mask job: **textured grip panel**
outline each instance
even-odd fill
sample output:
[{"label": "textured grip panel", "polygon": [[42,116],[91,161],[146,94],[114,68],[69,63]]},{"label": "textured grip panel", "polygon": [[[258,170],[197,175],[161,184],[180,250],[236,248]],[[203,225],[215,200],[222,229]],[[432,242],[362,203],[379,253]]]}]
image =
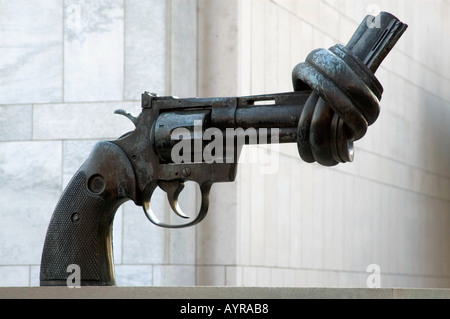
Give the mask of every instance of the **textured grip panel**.
[{"label": "textured grip panel", "polygon": [[62,196],[55,210],[49,226],[45,243],[45,249],[48,253],[43,256],[41,267],[41,280],[51,281],[60,280],[66,280],[68,274],[66,270],[69,264],[78,264],[83,274],[83,280],[94,281],[100,280],[99,266],[97,249],[99,238],[98,239],[99,215],[104,205],[104,200],[99,196],[92,195],[88,190],[86,184],[86,177],[84,172],[79,171],[74,177]]},{"label": "textured grip panel", "polygon": [[41,261],[40,284],[44,286],[58,286],[67,284],[67,279],[70,274],[67,270],[69,265],[78,265],[81,273],[79,278],[81,285],[115,285],[114,268],[112,257],[112,225],[115,214],[119,206],[126,201],[135,198],[135,176],[134,171],[126,155],[120,147],[110,142],[98,142],[88,159],[74,176],[63,193],[54,211],[48,228]]}]

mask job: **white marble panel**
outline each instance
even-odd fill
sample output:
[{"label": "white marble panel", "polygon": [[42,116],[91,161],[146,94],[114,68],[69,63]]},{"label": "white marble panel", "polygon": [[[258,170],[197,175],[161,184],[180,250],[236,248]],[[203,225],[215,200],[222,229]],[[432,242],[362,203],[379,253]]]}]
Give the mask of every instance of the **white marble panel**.
[{"label": "white marble panel", "polygon": [[251,71],[251,86],[250,84],[251,94],[263,94],[267,93],[265,87],[264,68],[261,66],[265,65],[264,37],[265,27],[265,23],[266,1],[252,1],[251,6],[251,35],[251,59],[246,62],[250,65]]},{"label": "white marble panel", "polygon": [[[449,195],[447,131],[449,121],[445,87],[441,72],[446,68],[434,69],[433,63],[426,63],[423,56],[406,54],[412,41],[417,48],[417,37],[424,38],[425,27],[418,33],[410,26],[411,37],[404,36],[377,74],[385,87],[385,94],[382,101],[382,115],[377,123],[371,128],[363,141],[357,143],[355,162],[325,171],[314,165],[306,168],[301,185],[296,184],[291,187],[301,190],[301,242],[302,256],[294,261],[291,253],[291,264],[312,268],[332,268],[335,272],[311,271],[309,284],[318,285],[365,286],[365,267],[371,263],[377,263],[394,278],[398,278],[401,285],[424,285],[426,281],[417,279],[420,274],[442,274],[448,255],[443,249],[447,236],[443,229],[448,226],[448,215],[438,213],[447,209]],[[271,2],[262,1],[244,5],[244,15],[251,10],[253,14],[247,23],[251,26],[251,33],[240,32],[251,45],[243,46],[240,64],[243,70],[250,69],[251,77],[243,75],[245,89],[253,88],[252,93],[266,91],[277,77],[271,69],[282,55],[282,50],[277,54],[269,47],[275,37],[282,43],[286,42],[283,25],[286,14],[291,13],[291,32],[304,30],[300,38],[313,44],[307,49],[291,35],[291,55],[303,49],[307,53],[318,46],[326,47],[340,40],[346,43],[372,4],[383,4],[395,13],[400,8],[398,3],[382,1],[350,1],[339,3],[332,1],[311,1],[278,0]],[[273,203],[267,200],[254,212],[255,199],[259,196],[267,198],[275,182],[268,177],[262,178],[253,172],[239,175],[246,180],[240,187],[238,205],[252,212],[252,218],[244,220],[247,239],[243,242],[252,258],[242,257],[249,266],[265,263],[270,260],[276,263],[282,251],[274,255],[271,245],[282,237],[278,233],[283,230],[268,212],[274,209]],[[258,283],[256,273],[248,270],[241,272],[242,283]],[[298,159],[295,147],[281,147],[284,154]],[[434,7],[425,9],[422,23],[431,18]],[[401,8],[410,12],[404,17],[415,17],[414,7]],[[277,268],[276,276],[283,282],[285,273]],[[437,32],[427,39],[428,43],[436,42]],[[280,19],[280,10],[273,9],[277,4],[284,8]],[[264,72],[259,66],[271,62]],[[285,170],[296,170],[290,162]],[[245,61],[251,62],[251,68],[245,67]],[[295,201],[295,196],[290,196],[290,202]],[[443,54],[444,50],[432,54]],[[292,173],[290,179],[298,177]],[[278,178],[285,178],[281,172]],[[283,206],[275,206],[284,211]],[[250,51],[252,59],[248,59]]]},{"label": "white marble panel", "polygon": [[324,239],[324,269],[341,269],[344,264],[344,232],[343,228],[344,224],[344,213],[343,209],[345,201],[347,200],[344,195],[346,185],[345,185],[341,175],[331,170],[327,170],[323,187],[324,207],[324,223],[323,227]]},{"label": "white marble panel", "polygon": [[140,99],[141,94],[145,91],[153,92],[162,95],[166,95],[166,86],[167,42],[167,18],[166,16],[168,1],[158,0],[143,1],[127,0],[125,4],[125,81],[124,98],[132,100]]},{"label": "white marble panel", "polygon": [[[303,256],[302,247],[302,230],[303,206],[304,204],[301,199],[302,193],[307,192],[308,189],[302,181],[304,177],[302,173],[303,171],[301,164],[298,162],[292,165],[291,175],[289,179],[290,197],[288,201],[290,208],[291,214],[288,222],[290,230],[289,229],[290,245],[290,262],[289,266],[295,268],[300,268]],[[296,198],[296,201],[291,199]]]},{"label": "white marble panel", "polygon": [[[255,166],[254,175],[259,175],[263,178],[262,192],[257,195],[259,195],[259,199],[264,208],[260,213],[264,219],[264,227],[260,230],[263,240],[261,248],[263,259],[257,265],[270,266],[274,267],[281,266],[280,261],[281,263],[280,257],[289,253],[289,243],[285,241],[286,239],[286,232],[281,232],[283,216],[279,216],[283,214],[285,215],[289,213],[283,206],[284,205],[277,202],[284,196],[282,194],[283,190],[278,182],[272,175],[263,175],[259,169],[258,164],[252,164]],[[280,174],[280,180],[284,174]],[[284,226],[287,227],[286,223]]]},{"label": "white marble panel", "polygon": [[239,51],[239,60],[238,58],[239,66],[239,74],[238,79],[239,83],[238,87],[239,91],[239,95],[243,96],[251,94],[251,79],[252,75],[251,64],[247,62],[251,61],[252,49],[251,43],[252,37],[252,4],[255,2],[251,0],[242,0],[238,2],[238,9],[240,13],[238,22],[240,26],[238,29]]},{"label": "white marble panel", "polygon": [[341,173],[356,175],[367,179],[376,181],[382,184],[394,186],[402,189],[409,190],[430,196],[448,200],[450,195],[447,190],[450,185],[450,179],[446,176],[437,174],[387,158],[360,148],[355,148],[355,161],[354,163],[337,166],[333,169],[339,170]]},{"label": "white marble panel", "polygon": [[15,0],[13,1],[0,1],[0,75],[0,104],[38,103],[49,102],[62,102],[62,85],[63,67],[62,63],[63,51],[62,26],[62,0],[53,1],[39,0],[34,1]]},{"label": "white marble panel", "polygon": [[262,286],[281,287],[293,287],[296,282],[295,273],[298,271],[294,269],[278,268],[265,268],[263,274],[267,271],[268,275],[259,276],[263,278],[257,283]]},{"label": "white marble panel", "polygon": [[196,286],[225,286],[226,273],[225,266],[196,266]]},{"label": "white marble panel", "polygon": [[122,116],[114,114],[115,109],[124,109],[137,116],[141,110],[140,103],[134,102],[109,102],[107,103],[90,103],[46,104],[34,105],[33,110],[33,138],[39,140],[68,139],[116,139],[127,132],[134,130],[135,127],[131,121]]},{"label": "white marble panel", "polygon": [[264,63],[259,66],[263,72],[264,87],[265,93],[282,91],[277,87],[280,85],[279,72],[279,64],[280,60],[279,53],[281,52],[279,49],[279,42],[281,35],[278,30],[279,22],[279,16],[278,12],[280,9],[276,4],[270,1],[264,1],[265,4],[263,20],[264,18],[264,32],[259,32],[259,37],[263,38],[263,44],[256,53],[257,54],[263,53],[264,59]]},{"label": "white marble panel", "polygon": [[313,168],[312,166],[306,166],[302,163],[301,174],[302,172],[301,183],[301,192],[298,197],[301,204],[301,220],[300,233],[301,239],[300,244],[301,252],[300,250],[301,256],[300,260],[301,262],[301,266],[306,268],[310,268],[312,263],[311,259],[312,249],[312,244],[313,236],[311,224],[312,218],[314,211],[314,204],[313,197],[314,191]]},{"label": "white marble panel", "polygon": [[[369,273],[353,272],[342,271],[338,273],[338,287],[345,288],[367,288],[366,280]],[[383,286],[383,279],[382,277],[381,283]]]},{"label": "white marble panel", "polygon": [[[265,257],[266,239],[265,235],[266,223],[267,225],[265,210],[266,212],[264,200],[265,196],[264,180],[263,176],[259,172],[258,166],[249,164],[248,167],[251,173],[251,192],[250,197],[246,200],[250,201],[251,208],[250,215],[251,224],[249,229],[251,236],[250,241],[251,245],[250,256],[251,265],[264,265]],[[250,150],[247,154],[251,154]]]},{"label": "white marble panel", "polygon": [[374,246],[372,226],[373,222],[373,217],[375,213],[373,210],[373,182],[371,181],[355,179],[355,187],[353,196],[348,199],[354,202],[354,220],[352,221],[355,226],[354,231],[354,245],[355,249],[354,264],[354,270],[364,271],[369,264],[377,263],[372,258],[372,251]]},{"label": "white marble panel", "polygon": [[[294,246],[298,247],[300,238],[296,229],[291,228],[291,223],[299,218],[297,212],[292,210],[291,202],[292,198],[297,198],[298,194],[296,189],[290,187],[290,181],[293,177],[290,167],[295,167],[296,160],[286,157],[281,156],[278,154],[280,163],[279,164],[279,172],[272,175],[272,178],[276,179],[273,184],[274,189],[269,197],[273,202],[273,210],[271,213],[276,219],[278,224],[276,229],[277,237],[276,245],[278,250],[276,262],[280,267],[288,267],[293,259],[291,247]],[[294,239],[298,242],[293,243]]]},{"label": "white marble panel", "polygon": [[8,141],[30,140],[32,133],[32,109],[31,105],[0,105],[0,141]]},{"label": "white marble panel", "polygon": [[247,266],[242,268],[242,286],[247,287],[251,287],[258,286],[258,280],[257,271],[257,267],[256,267]]},{"label": "white marble panel", "polygon": [[[319,19],[317,26],[325,31],[334,41],[338,41],[340,34],[340,22],[341,16],[339,12],[333,7],[326,3],[322,2],[321,3],[319,8],[320,12]],[[362,17],[357,17],[362,20],[364,16],[360,16]]]},{"label": "white marble panel", "polygon": [[122,264],[123,262],[123,248],[122,250],[123,244],[123,206],[121,206],[116,212],[113,222],[112,235],[113,258],[114,265],[115,264]]},{"label": "white marble panel", "polygon": [[225,277],[226,275],[225,281],[225,285],[228,286],[242,286],[243,284],[243,267],[241,266],[226,266],[225,269]]},{"label": "white marble panel", "polygon": [[30,281],[29,285],[33,287],[41,286],[40,285],[40,265],[34,265],[30,266]]},{"label": "white marble panel", "polygon": [[198,11],[202,13],[198,16],[198,41],[201,45],[198,51],[198,95],[202,97],[219,96],[233,96],[237,95],[238,90],[236,81],[238,72],[237,67],[238,63],[237,30],[237,0],[230,0],[226,1],[218,0],[198,0]]},{"label": "white marble panel", "polygon": [[355,189],[355,177],[347,175],[344,175],[342,178],[344,185],[344,192],[343,192],[345,200],[343,207],[344,214],[343,217],[344,226],[343,224],[344,234],[344,248],[343,252],[344,264],[343,270],[357,270],[357,267],[355,265],[356,253],[355,233],[356,233],[354,201],[353,200],[353,196]]},{"label": "white marble panel", "polygon": [[122,0],[83,1],[67,0],[64,4],[64,98],[64,102],[85,101],[106,101],[123,100],[124,91],[123,86],[124,54],[124,9]]},{"label": "white marble panel", "polygon": [[0,287],[8,287],[8,286],[12,287],[29,286],[30,268],[27,266],[0,266]]},{"label": "white marble panel", "polygon": [[273,273],[277,268],[262,267],[258,267],[255,269],[257,284],[259,286],[280,286],[275,280],[274,282],[274,277],[275,277]]},{"label": "white marble panel", "polygon": [[[198,227],[186,227],[188,228],[176,229],[172,229],[168,231],[169,241],[169,262],[175,264],[195,264],[197,256],[196,246],[197,244],[197,236],[199,233]],[[193,182],[187,181],[183,190],[180,194],[178,200],[180,207],[185,214],[194,218],[198,213],[200,205],[200,188],[197,183]],[[187,220],[182,220],[170,209],[167,196],[164,192],[160,199],[165,206],[166,212],[169,216],[168,220],[169,220],[174,224],[183,223]]]},{"label": "white marble panel", "polygon": [[380,265],[382,256],[383,249],[382,245],[384,233],[384,229],[382,227],[382,222],[383,224],[381,213],[382,206],[381,201],[381,193],[382,185],[377,183],[373,183],[372,194],[372,207],[371,212],[373,215],[372,230],[373,242],[373,246],[371,250],[371,257],[372,263]]},{"label": "white marble panel", "polygon": [[125,264],[145,264],[168,263],[169,259],[168,240],[168,230],[155,226],[146,218],[142,208],[137,206],[131,201],[123,204],[122,231],[122,247],[114,247],[122,250],[122,262]]},{"label": "white marble panel", "polygon": [[208,215],[202,223],[197,226],[196,250],[196,260],[197,264],[216,264],[225,265],[236,264],[237,260],[237,248],[238,237],[236,224],[237,222],[237,187],[235,183],[218,183],[212,186],[210,197],[210,206],[208,211]]},{"label": "white marble panel", "polygon": [[152,274],[152,265],[116,265],[115,267],[116,285],[120,287],[120,286],[124,286],[128,287],[133,286],[151,286],[153,281]]},{"label": "white marble panel", "polygon": [[321,1],[301,0],[275,0],[274,2],[295,15],[299,17],[303,20],[314,26],[315,28],[319,28],[320,11]]},{"label": "white marble panel", "polygon": [[278,14],[278,32],[279,36],[278,43],[278,77],[279,83],[275,89],[279,92],[288,92],[293,90],[292,77],[292,71],[295,66],[299,61],[292,63],[291,53],[292,53],[291,47],[292,39],[292,35],[295,31],[290,29],[291,25],[291,21],[293,18],[291,14],[280,8],[277,8]]},{"label": "white marble panel", "polygon": [[[192,97],[197,96],[197,84],[199,65],[201,62],[198,58],[198,37],[199,31],[197,26],[198,18],[198,0],[171,0],[170,19],[170,47],[166,49],[170,51],[170,61],[168,61],[170,72],[170,80],[166,85],[169,89],[168,94],[183,97]],[[233,7],[234,6],[231,1],[226,3]]]},{"label": "white marble panel", "polygon": [[0,265],[40,264],[43,245],[47,229],[52,213],[60,195],[62,178],[61,174],[62,148],[61,142],[2,142],[0,146],[0,178],[2,182],[0,186],[0,209],[3,221],[0,225]]},{"label": "white marble panel", "polygon": [[322,268],[324,261],[324,239],[325,235],[323,227],[324,223],[324,197],[323,186],[326,182],[325,175],[326,171],[321,167],[314,169],[311,184],[313,188],[312,207],[313,207],[310,227],[312,232],[312,238],[309,244],[312,248],[310,255],[310,261],[313,268]]},{"label": "white marble panel", "polygon": [[153,265],[153,286],[195,286],[195,266],[175,265]]}]

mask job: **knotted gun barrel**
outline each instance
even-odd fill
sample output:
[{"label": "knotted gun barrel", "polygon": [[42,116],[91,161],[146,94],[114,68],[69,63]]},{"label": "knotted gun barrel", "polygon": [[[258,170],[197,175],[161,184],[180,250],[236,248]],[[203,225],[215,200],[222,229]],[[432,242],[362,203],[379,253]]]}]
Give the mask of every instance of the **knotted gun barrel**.
[{"label": "knotted gun barrel", "polygon": [[[133,121],[135,129],[116,140],[96,144],[89,157],[76,173],[64,191],[54,211],[48,228],[42,256],[40,277],[41,285],[66,285],[68,278],[68,271],[74,267],[81,270],[80,285],[115,285],[114,268],[112,257],[112,222],[119,206],[129,200],[142,207],[147,218],[157,226],[173,228],[192,226],[203,220],[208,210],[210,189],[215,182],[234,182],[241,148],[244,144],[297,143],[300,155],[304,161],[329,166],[353,160],[353,142],[363,137],[369,125],[375,122],[380,112],[379,103],[383,90],[374,73],[405,30],[407,26],[389,13],[382,12],[376,17],[369,16],[365,18],[348,44],[312,51],[304,62],[294,67],[293,75],[294,92],[242,97],[218,98],[190,98],[160,97],[146,92],[142,96],[142,113],[136,117],[123,110],[115,111]],[[179,208],[178,198],[186,181],[195,181],[200,187],[201,197],[199,213],[192,219]],[[157,187],[166,192],[171,209],[186,223],[174,224],[165,223],[152,211],[150,203],[152,195]]]},{"label": "knotted gun barrel", "polygon": [[[318,49],[311,52],[303,63],[298,64],[293,71],[293,85],[296,92],[245,97],[204,99],[185,99],[183,104],[192,103],[200,108],[209,105],[210,109],[204,113],[201,124],[203,128],[214,127],[224,130],[230,128],[278,128],[279,138],[276,143],[297,143],[300,156],[307,163],[317,162],[325,166],[333,166],[337,164],[354,161],[353,142],[359,140],[366,134],[368,127],[377,121],[380,111],[379,103],[384,89],[375,76],[375,72],[407,27],[392,15],[382,11],[377,17],[367,16],[363,21],[347,45],[338,44],[328,49]],[[172,138],[171,133],[175,127],[167,122],[176,123],[177,127],[189,126],[180,123],[192,120],[186,118],[186,113],[165,113],[158,121],[165,130],[156,129],[158,154],[165,160],[170,161],[172,148],[176,143]],[[270,135],[266,142],[271,142]]]},{"label": "knotted gun barrel", "polygon": [[309,54],[305,62],[298,65],[294,68],[293,75],[294,91],[301,91],[311,87],[314,91],[307,100],[298,124],[297,140],[300,156],[305,161],[311,163],[316,161],[324,166],[332,166],[336,164],[353,160],[353,142],[362,138],[366,133],[368,126],[373,124],[378,117],[380,111],[379,104],[383,89],[374,74],[381,63],[407,28],[408,27],[392,15],[386,12],[381,12],[377,17],[367,16],[363,21],[349,42],[345,47],[339,44],[327,50],[321,49],[315,50]]}]

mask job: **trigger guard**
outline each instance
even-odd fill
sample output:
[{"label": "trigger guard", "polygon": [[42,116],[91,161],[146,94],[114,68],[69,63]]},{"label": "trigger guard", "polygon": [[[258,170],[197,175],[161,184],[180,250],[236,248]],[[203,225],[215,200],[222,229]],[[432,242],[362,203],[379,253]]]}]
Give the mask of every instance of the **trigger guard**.
[{"label": "trigger guard", "polygon": [[155,214],[152,209],[150,204],[152,195],[155,190],[158,186],[156,182],[154,182],[146,186],[143,193],[143,209],[146,217],[155,225],[160,227],[173,229],[178,228],[183,228],[193,226],[201,222],[206,216],[208,211],[209,201],[209,194],[211,187],[212,183],[205,183],[200,186],[201,194],[201,206],[197,216],[193,221],[187,223],[179,224],[169,224],[161,222]]}]

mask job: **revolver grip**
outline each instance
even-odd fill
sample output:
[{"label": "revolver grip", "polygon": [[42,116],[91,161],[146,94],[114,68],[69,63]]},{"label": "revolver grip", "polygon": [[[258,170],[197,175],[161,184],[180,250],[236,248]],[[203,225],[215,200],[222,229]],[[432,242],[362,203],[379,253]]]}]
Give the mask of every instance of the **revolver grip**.
[{"label": "revolver grip", "polygon": [[114,216],[119,206],[127,200],[134,198],[136,184],[134,171],[130,162],[120,147],[110,142],[99,142],[95,146],[90,156],[74,176],[63,193],[55,209],[48,228],[41,260],[40,281],[41,286],[65,286],[70,275],[68,265],[79,265],[81,285],[115,285],[112,245],[112,227]]}]

